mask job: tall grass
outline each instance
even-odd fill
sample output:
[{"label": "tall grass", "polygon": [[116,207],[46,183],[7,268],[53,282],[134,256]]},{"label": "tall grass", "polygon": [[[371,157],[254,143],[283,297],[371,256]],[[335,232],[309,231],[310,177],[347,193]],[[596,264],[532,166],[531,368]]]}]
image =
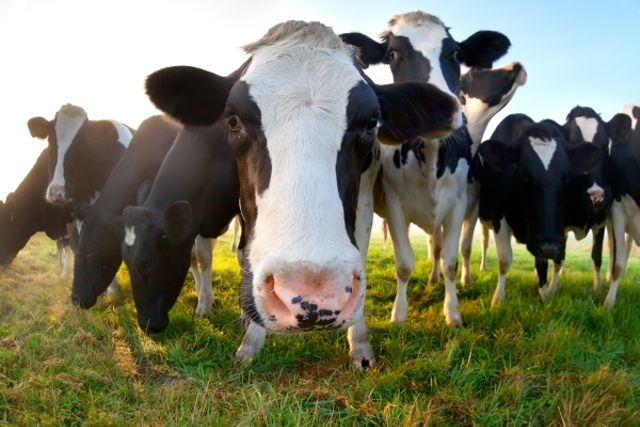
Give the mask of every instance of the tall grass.
[{"label": "tall grass", "polygon": [[196,297],[190,276],[172,313],[170,327],[163,333],[149,338],[138,329],[125,269],[118,273],[124,289],[114,301],[103,296],[92,310],[80,310],[70,306],[70,284],[59,278],[60,269],[53,260],[54,243],[39,234],[0,277],[0,424],[176,425],[418,425],[637,425],[640,421],[640,349],[639,262],[632,259],[615,308],[609,312],[600,306],[604,295],[593,295],[590,260],[587,252],[570,253],[557,296],[544,305],[539,302],[532,258],[522,248],[517,248],[504,303],[492,311],[490,303],[496,280],[495,257],[490,258],[488,273],[478,272],[477,249],[474,253],[473,286],[459,292],[465,327],[454,329],[446,327],[442,313],[443,288],[425,286],[430,265],[423,236],[413,237],[418,263],[409,287],[410,309],[408,322],[395,326],[388,322],[395,290],[392,249],[373,237],[368,268],[367,321],[379,365],[362,373],[351,368],[344,331],[291,336],[269,336],[260,357],[248,367],[231,358],[242,337],[237,290],[239,275],[235,255],[228,250],[229,236],[225,236],[215,250],[213,284],[217,307],[205,320],[194,318]]}]

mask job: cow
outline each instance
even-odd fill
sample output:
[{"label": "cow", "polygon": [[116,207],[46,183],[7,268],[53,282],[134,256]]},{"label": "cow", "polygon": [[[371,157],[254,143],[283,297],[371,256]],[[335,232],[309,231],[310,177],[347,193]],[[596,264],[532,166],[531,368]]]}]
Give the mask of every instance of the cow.
[{"label": "cow", "polygon": [[[467,205],[467,174],[471,157],[471,138],[468,127],[462,127],[445,139],[430,138],[407,139],[399,148],[381,146],[380,160],[382,171],[376,184],[376,212],[387,220],[393,243],[396,268],[397,291],[391,315],[392,322],[404,322],[408,316],[407,285],[416,263],[408,234],[410,224],[415,224],[432,236],[433,259],[439,258],[437,241],[441,239],[445,282],[444,312],[446,323],[451,326],[463,325],[458,303],[455,281],[458,247]],[[420,11],[393,16],[388,28],[381,36],[383,42],[378,42],[360,33],[348,33],[341,36],[346,42],[356,46],[362,62],[368,65],[382,63],[389,64],[395,82],[421,81],[431,83],[453,96],[458,97],[460,90],[461,64],[474,68],[491,68],[493,62],[505,54],[511,44],[506,35],[492,31],[479,31],[460,43],[455,41],[440,18]],[[436,281],[438,276],[436,265],[435,272]]]},{"label": "cow", "polygon": [[211,288],[211,247],[206,237],[216,237],[224,233],[232,219],[239,213],[238,198],[238,182],[235,162],[230,149],[223,136],[224,127],[220,124],[216,126],[194,126],[181,129],[165,158],[152,184],[139,190],[138,206],[127,206],[122,213],[122,222],[124,237],[121,243],[121,255],[128,269],[140,328],[149,333],[156,333],[165,329],[169,322],[169,313],[181,291],[191,260],[192,247],[198,234],[202,237],[196,241],[196,249],[201,255],[203,273],[194,273],[194,279],[199,296],[197,315],[204,316],[211,306],[213,298]]},{"label": "cow", "polygon": [[[609,176],[613,197],[613,201],[607,227],[609,239],[610,257],[610,287],[604,302],[604,307],[611,309],[615,303],[619,282],[624,276],[632,241],[640,245],[640,127],[637,122],[640,117],[640,107],[633,105],[625,105],[622,113],[616,114],[608,123],[607,127],[610,139]],[[625,233],[629,234],[625,243]]]},{"label": "cow", "polygon": [[147,77],[147,92],[155,106],[187,125],[213,124],[224,131],[219,138],[228,142],[238,166],[240,208],[242,219],[242,233],[239,245],[242,263],[241,308],[251,322],[236,357],[242,360],[252,360],[264,343],[266,331],[286,333],[348,327],[351,360],[358,368],[373,366],[374,358],[363,316],[366,276],[361,252],[365,253],[373,214],[360,200],[371,200],[370,189],[361,190],[360,177],[373,164],[375,135],[383,142],[394,143],[420,135],[449,133],[461,124],[461,113],[456,99],[429,84],[417,82],[377,86],[362,73],[352,47],[347,45],[329,28],[317,22],[288,21],[272,27],[261,40],[244,47],[251,59],[226,78],[193,67],[169,67]]},{"label": "cow", "polygon": [[104,185],[112,170],[132,138],[133,130],[118,122],[106,120],[89,120],[86,111],[80,107],[70,104],[64,104],[50,121],[42,117],[31,118],[27,123],[32,137],[48,140],[49,166],[50,177],[45,195],[46,200],[50,203],[58,205],[91,201]]},{"label": "cow", "polygon": [[79,203],[74,210],[74,225],[73,234],[75,259],[74,266],[74,273],[71,297],[73,304],[83,308],[89,308],[95,305],[98,296],[108,288],[112,292],[117,288],[116,273],[122,263],[121,244],[124,234],[121,217],[124,207],[135,204],[138,187],[146,180],[153,180],[165,156],[176,137],[179,129],[176,125],[171,124],[161,116],[152,116],[141,123],[138,130],[110,174],[99,195],[93,203]]},{"label": "cow", "polygon": [[[15,190],[8,195],[5,202],[0,201],[0,270],[8,265],[36,232],[43,231],[52,239],[61,239],[67,235],[67,224],[71,222],[71,211],[69,207],[54,206],[47,203],[43,197],[48,184],[49,174],[48,168],[49,148],[45,148],[40,154],[32,168]],[[64,265],[68,265],[67,259]]]},{"label": "cow", "polygon": [[[470,170],[470,175],[480,183],[479,215],[481,220],[493,229],[498,257],[499,271],[498,283],[492,299],[492,306],[498,305],[505,297],[506,274],[512,262],[511,235],[519,242],[526,244],[527,249],[535,258],[539,284],[539,295],[543,301],[555,293],[557,289],[558,277],[565,256],[567,219],[569,193],[578,177],[591,171],[604,157],[602,150],[593,144],[587,143],[571,145],[566,141],[561,126],[548,120],[537,123],[524,114],[513,114],[506,117],[497,127],[489,140],[480,144]],[[547,284],[547,259],[554,260],[554,270],[551,284]]]}]

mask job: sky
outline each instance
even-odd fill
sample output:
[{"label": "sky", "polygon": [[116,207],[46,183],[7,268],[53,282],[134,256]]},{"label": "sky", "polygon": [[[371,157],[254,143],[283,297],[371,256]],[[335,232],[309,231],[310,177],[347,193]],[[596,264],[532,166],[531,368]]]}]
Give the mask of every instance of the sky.
[{"label": "sky", "polygon": [[[499,66],[516,60],[523,63],[528,73],[528,80],[511,102],[490,124],[485,138],[507,113],[526,113],[536,120],[551,118],[561,123],[574,105],[592,106],[607,121],[627,103],[640,104],[640,57],[638,46],[640,31],[640,2],[636,0],[582,1],[547,0],[527,1],[427,0],[419,1],[397,0],[384,2],[343,0],[241,0],[222,2],[198,0],[0,0],[0,125],[3,131],[0,140],[0,200],[14,189],[30,169],[46,142],[31,137],[26,124],[31,117],[42,116],[51,120],[62,104],[73,103],[84,108],[92,120],[115,119],[135,128],[145,118],[158,113],[144,94],[144,78],[156,69],[173,65],[193,65],[224,75],[236,69],[246,58],[241,47],[260,38],[272,26],[287,19],[316,20],[332,27],[337,33],[359,31],[376,38],[393,15],[419,9],[438,16],[443,20],[456,40],[461,41],[478,30],[495,30],[506,34],[513,44],[509,52],[494,65]],[[378,83],[391,82],[391,75],[387,68],[377,65],[366,71]]]}]

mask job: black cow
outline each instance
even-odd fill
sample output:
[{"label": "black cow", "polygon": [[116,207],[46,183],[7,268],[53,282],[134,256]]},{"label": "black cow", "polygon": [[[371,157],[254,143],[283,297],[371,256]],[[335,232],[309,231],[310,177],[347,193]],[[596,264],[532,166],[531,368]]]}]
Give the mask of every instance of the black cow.
[{"label": "black cow", "polygon": [[49,176],[48,168],[49,148],[45,148],[41,153],[30,171],[13,193],[8,194],[5,202],[0,201],[0,269],[8,265],[36,232],[43,231],[52,239],[59,239],[67,235],[67,224],[71,222],[71,211],[69,207],[62,207],[50,205],[45,201],[44,196],[48,184]]},{"label": "black cow", "polygon": [[[224,124],[202,127],[187,127],[181,130],[166,156],[146,197],[140,196],[144,201],[140,206],[127,206],[123,213],[124,238],[121,246],[122,256],[129,270],[133,296],[137,309],[138,323],[143,330],[151,333],[163,331],[169,323],[168,311],[173,307],[182,288],[190,264],[192,247],[196,236],[216,237],[225,232],[230,221],[239,213],[237,172],[233,156],[224,136]],[[212,285],[207,281],[209,290]]]},{"label": "black cow", "polygon": [[49,203],[60,204],[87,202],[95,198],[95,194],[103,187],[113,168],[128,145],[133,135],[133,130],[118,122],[106,120],[93,121],[88,119],[87,114],[81,107],[68,104],[62,106],[51,122],[42,117],[34,117],[27,122],[32,136],[43,139],[48,139],[49,147],[49,167],[50,177],[46,192],[46,199]]},{"label": "black cow", "polygon": [[124,234],[121,217],[124,207],[136,203],[136,192],[143,181],[153,179],[178,132],[178,128],[159,116],[152,116],[141,123],[129,146],[113,169],[106,183],[93,204],[82,203],[75,210],[75,224],[73,232],[75,259],[72,292],[72,302],[83,308],[92,307],[96,302],[98,296],[103,293],[111,283],[109,290],[113,292],[117,287],[115,275],[121,263],[121,244]]},{"label": "black cow", "polygon": [[[626,105],[623,110],[626,114],[617,114],[608,123],[608,132],[611,140],[609,164],[609,178],[613,195],[613,201],[609,220],[607,226],[608,230],[610,253],[610,288],[604,303],[605,307],[612,308],[615,303],[619,282],[624,276],[632,241],[640,245],[640,126],[637,122],[640,118],[640,107],[633,105]],[[629,234],[625,243],[625,233]]]},{"label": "black cow", "polygon": [[[390,319],[396,323],[406,320],[408,313],[407,286],[414,269],[415,261],[408,234],[410,224],[416,224],[432,237],[432,257],[435,261],[430,281],[435,282],[439,278],[438,263],[441,241],[445,283],[444,315],[448,325],[457,326],[463,323],[459,308],[455,281],[459,241],[467,206],[467,179],[472,141],[468,129],[464,126],[446,139],[426,138],[408,139],[399,147],[381,147],[380,161],[383,171],[376,185],[376,212],[387,220],[394,247],[396,266],[397,291]],[[431,83],[455,97],[459,96],[460,88],[461,64],[477,68],[491,68],[493,62],[505,54],[510,45],[508,38],[501,33],[490,31],[479,31],[460,43],[454,40],[447,26],[437,17],[418,11],[392,17],[388,28],[382,35],[382,42],[378,42],[360,33],[348,33],[341,36],[347,43],[357,46],[361,61],[366,64],[389,63],[395,82],[421,81]],[[494,101],[501,102],[501,94],[495,93]]]},{"label": "black cow", "polygon": [[460,122],[459,108],[455,99],[430,85],[418,83],[376,86],[364,76],[356,63],[353,50],[323,24],[290,21],[275,26],[259,41],[244,47],[252,59],[227,78],[189,67],[173,67],[156,72],[147,80],[147,91],[156,106],[186,124],[199,125],[216,122],[215,129],[220,129],[220,140],[227,140],[238,165],[240,206],[243,222],[241,242],[242,264],[241,307],[252,321],[237,355],[240,359],[252,359],[262,346],[266,330],[289,332],[352,326],[349,335],[352,361],[358,366],[365,367],[373,364],[373,355],[363,317],[363,305],[366,283],[361,251],[367,251],[356,235],[365,235],[362,226],[371,221],[359,202],[360,174],[371,165],[377,125],[383,121],[377,135],[384,141],[396,141],[432,132],[447,134]]},{"label": "black cow", "polygon": [[[572,146],[565,140],[561,126],[549,121],[537,123],[524,114],[508,115],[498,126],[489,140],[481,144],[471,166],[471,176],[480,181],[480,219],[494,230],[499,267],[499,278],[492,302],[494,306],[504,299],[506,276],[512,261],[511,234],[519,241],[526,244],[529,252],[535,257],[540,286],[539,291],[542,301],[556,292],[558,277],[565,254],[565,232],[567,221],[569,193],[577,177],[591,171],[604,157],[602,150],[595,145],[585,143]],[[554,260],[554,272],[551,284],[547,286],[547,259]]]}]

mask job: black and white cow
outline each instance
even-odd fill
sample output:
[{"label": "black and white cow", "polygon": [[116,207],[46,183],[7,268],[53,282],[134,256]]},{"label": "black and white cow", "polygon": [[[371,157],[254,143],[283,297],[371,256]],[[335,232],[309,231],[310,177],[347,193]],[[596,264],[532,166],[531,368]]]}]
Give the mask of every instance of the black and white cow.
[{"label": "black and white cow", "polygon": [[121,217],[123,209],[127,206],[136,204],[136,196],[138,188],[145,180],[153,180],[165,156],[175,139],[179,129],[160,116],[153,116],[142,122],[128,147],[115,166],[96,200],[91,204],[83,203],[76,207],[74,214],[75,218],[73,234],[75,258],[72,292],[72,302],[83,308],[92,307],[96,302],[98,296],[103,293],[108,286],[110,291],[117,289],[116,273],[122,261],[121,244],[124,234]]},{"label": "black and white cow", "polygon": [[51,205],[46,202],[44,196],[48,184],[49,176],[48,162],[49,154],[49,147],[42,151],[31,170],[19,185],[16,190],[8,195],[5,202],[0,201],[0,270],[8,265],[36,232],[43,231],[52,239],[58,239],[67,235],[67,224],[71,222],[71,208]]},{"label": "black and white cow", "polygon": [[367,79],[357,65],[353,50],[323,24],[290,21],[275,26],[259,41],[244,47],[252,59],[227,78],[189,67],[174,67],[156,72],[147,80],[147,91],[156,106],[184,123],[192,125],[216,123],[225,128],[225,135],[236,159],[240,183],[240,205],[243,222],[241,242],[243,276],[240,300],[243,311],[252,321],[236,356],[244,360],[254,358],[264,343],[265,330],[284,332],[351,327],[348,333],[352,360],[359,367],[369,367],[375,362],[362,315],[366,281],[361,251],[367,252],[358,235],[368,242],[373,211],[360,204],[360,175],[371,165],[377,125],[379,138],[384,141],[398,141],[428,133],[447,134],[461,122],[459,107],[454,98],[432,86],[417,82],[378,86]]},{"label": "black and white cow", "polygon": [[[467,175],[471,158],[471,138],[468,128],[463,127],[445,139],[421,138],[406,140],[400,148],[381,147],[380,161],[382,166],[381,178],[377,184],[376,212],[387,219],[394,246],[396,266],[397,292],[391,316],[393,322],[405,321],[408,313],[407,285],[415,265],[414,256],[408,234],[410,224],[415,224],[432,236],[432,247],[436,248],[442,233],[445,286],[444,314],[448,325],[459,325],[463,323],[458,304],[455,281],[458,247],[467,205]],[[434,16],[419,11],[393,17],[379,43],[360,33],[342,34],[343,40],[358,47],[361,61],[366,64],[389,63],[395,82],[419,81],[431,83],[453,96],[459,96],[461,65],[480,68],[491,68],[494,61],[506,53],[510,43],[506,36],[492,31],[480,31],[461,42],[455,41],[442,21]],[[440,255],[436,249],[432,257],[437,259]],[[438,274],[434,267],[436,279]]]},{"label": "black and white cow", "polygon": [[[498,125],[490,140],[481,144],[471,166],[471,176],[480,182],[480,198],[479,211],[480,219],[493,229],[498,256],[499,272],[498,282],[492,301],[492,307],[504,299],[507,273],[512,261],[511,236],[526,244],[528,250],[536,259],[536,268],[539,279],[539,291],[542,301],[556,292],[559,274],[565,254],[567,219],[569,194],[576,179],[592,170],[604,157],[602,150],[593,144],[585,143],[572,146],[566,141],[561,126],[548,120],[537,124],[525,114],[513,114],[508,116]],[[547,285],[547,259],[554,260],[554,271],[551,284]]]},{"label": "black and white cow", "polygon": [[133,130],[118,122],[105,120],[92,121],[88,119],[87,113],[80,107],[68,104],[62,106],[51,121],[41,117],[34,117],[27,122],[32,136],[42,139],[48,139],[49,147],[49,167],[50,177],[45,196],[48,203],[59,204],[87,202],[94,198],[96,192],[100,191],[132,137]]},{"label": "black and white cow", "polygon": [[[122,216],[124,236],[121,246],[121,253],[129,271],[133,295],[136,306],[139,326],[151,334],[165,329],[169,322],[168,313],[175,303],[183,286],[191,261],[192,246],[197,235],[214,238],[225,232],[230,221],[239,213],[238,198],[238,181],[234,158],[224,136],[224,124],[219,122],[216,126],[186,127],[180,131],[162,164],[153,183],[148,190],[141,189],[139,206],[129,206],[124,209]],[[208,261],[208,280],[193,274],[199,296],[198,314],[203,316],[212,304],[210,272],[211,250],[207,240],[198,239],[196,247],[199,252],[205,252],[200,258]],[[202,299],[202,293],[208,291],[206,297]]]},{"label": "black and white cow", "polygon": [[[624,113],[615,115],[608,123],[608,130],[611,141],[609,163],[609,176],[613,197],[613,201],[610,214],[610,219],[607,224],[610,250],[610,288],[604,303],[605,307],[612,308],[615,303],[619,282],[624,276],[632,241],[640,245],[640,126],[637,122],[640,118],[640,106],[626,105],[623,109]],[[629,235],[625,243],[625,233]]]}]

